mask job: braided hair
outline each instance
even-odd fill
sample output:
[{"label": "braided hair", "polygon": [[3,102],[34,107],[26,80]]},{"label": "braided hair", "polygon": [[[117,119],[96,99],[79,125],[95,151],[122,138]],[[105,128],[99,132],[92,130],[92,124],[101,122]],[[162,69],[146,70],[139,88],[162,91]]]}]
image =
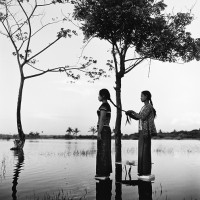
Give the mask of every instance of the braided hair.
[{"label": "braided hair", "polygon": [[145,90],[146,91],[142,91],[142,94],[146,96],[147,98],[148,101],[149,99],[151,106],[152,104],[154,115],[154,119],[156,116],[156,111],[153,106],[152,97],[151,93],[149,91]]},{"label": "braided hair", "polygon": [[[126,113],[126,111],[117,106],[112,100],[110,96],[110,94],[108,90],[104,88],[105,89],[101,89],[99,92],[99,95],[103,98],[110,101],[112,104],[114,106],[118,109]],[[131,120],[129,116],[127,114],[127,119],[126,124],[128,122],[130,125],[130,120]]]}]

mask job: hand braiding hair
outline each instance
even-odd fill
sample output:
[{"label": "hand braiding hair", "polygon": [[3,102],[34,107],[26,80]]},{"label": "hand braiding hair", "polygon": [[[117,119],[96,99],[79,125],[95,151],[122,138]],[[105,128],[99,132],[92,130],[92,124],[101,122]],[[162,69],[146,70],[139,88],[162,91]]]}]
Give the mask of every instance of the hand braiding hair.
[{"label": "hand braiding hair", "polygon": [[109,100],[115,107],[123,112],[125,112],[127,118],[126,120],[126,124],[129,123],[130,124],[131,123],[131,119],[130,116],[127,115],[126,112],[128,112],[122,109],[116,105],[114,103],[111,99],[111,97]]}]

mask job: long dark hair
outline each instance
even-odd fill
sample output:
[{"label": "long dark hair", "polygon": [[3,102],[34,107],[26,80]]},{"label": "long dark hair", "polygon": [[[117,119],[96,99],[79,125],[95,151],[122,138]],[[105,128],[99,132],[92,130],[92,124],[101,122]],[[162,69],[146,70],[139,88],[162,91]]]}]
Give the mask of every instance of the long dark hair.
[{"label": "long dark hair", "polygon": [[154,114],[154,119],[156,116],[156,111],[153,106],[152,97],[151,93],[147,90],[143,91],[141,93],[146,96],[148,100],[149,100],[151,105],[152,105]]},{"label": "long dark hair", "polygon": [[99,94],[103,99],[110,100],[110,93],[107,89],[103,88],[105,89],[101,89],[99,92]]},{"label": "long dark hair", "polygon": [[115,104],[112,100],[110,96],[110,92],[106,89],[104,89],[106,88],[102,89],[99,91],[99,95],[103,98],[110,101],[116,108],[120,109],[120,110],[125,112],[125,111],[121,109],[116,105]]},{"label": "long dark hair", "polygon": [[[112,104],[114,106],[118,109],[126,113],[126,111],[118,107],[112,100],[110,96],[110,92],[106,89],[104,89],[106,88],[102,89],[99,91],[99,95],[103,98],[110,101]],[[130,123],[130,119],[128,115],[127,114],[127,119],[126,124],[127,122]]]}]

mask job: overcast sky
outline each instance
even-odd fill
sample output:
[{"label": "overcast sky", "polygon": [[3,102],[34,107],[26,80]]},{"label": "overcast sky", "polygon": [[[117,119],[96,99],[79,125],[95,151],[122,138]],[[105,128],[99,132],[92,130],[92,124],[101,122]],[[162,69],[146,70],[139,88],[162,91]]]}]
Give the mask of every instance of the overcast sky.
[{"label": "overcast sky", "polygon": [[[92,134],[87,132],[91,126],[96,126],[97,118],[96,111],[100,105],[98,98],[98,93],[100,89],[105,88],[109,89],[113,101],[115,101],[115,92],[113,88],[115,85],[114,71],[110,78],[100,80],[93,83],[88,83],[87,78],[83,78],[72,84],[65,74],[48,74],[35,78],[27,80],[24,88],[22,106],[22,123],[25,134],[31,131],[37,131],[44,134],[65,134],[68,127],[77,128],[81,131],[80,134]],[[165,63],[152,61],[151,64],[149,78],[149,63],[145,62],[124,77],[122,83],[122,105],[125,110],[131,109],[139,112],[142,106],[140,99],[140,93],[144,90],[149,90],[152,94],[152,98],[154,106],[157,111],[157,117],[155,121],[157,129],[162,131],[185,130],[200,129],[200,94],[199,90],[200,84],[200,65],[196,60],[185,64]],[[19,71],[17,65],[16,59],[12,54],[13,48],[8,39],[0,34],[0,92],[1,96],[0,101],[0,133],[9,134],[17,134],[16,117],[17,98],[19,85]],[[55,67],[68,64],[75,65],[81,53],[81,51],[83,37],[80,35],[71,39],[64,39],[39,57],[41,66]],[[185,12],[194,5],[192,12],[196,16],[188,30],[192,32],[193,37],[200,37],[199,24],[200,26],[200,0],[193,0],[189,1],[183,0],[166,0],[165,2],[168,6],[168,11],[180,11]],[[105,65],[106,58],[111,58],[108,52],[110,46],[108,43],[95,39],[89,43],[84,52],[85,55],[90,55],[97,59],[100,66]],[[131,125],[125,125],[126,118],[123,113],[122,126],[122,133],[129,134],[137,131],[139,124],[133,120]],[[39,48],[45,40],[50,38],[51,34],[55,34],[50,28],[46,37],[38,38],[34,46]],[[116,113],[115,109],[112,105],[112,113],[111,128],[114,128]]]}]

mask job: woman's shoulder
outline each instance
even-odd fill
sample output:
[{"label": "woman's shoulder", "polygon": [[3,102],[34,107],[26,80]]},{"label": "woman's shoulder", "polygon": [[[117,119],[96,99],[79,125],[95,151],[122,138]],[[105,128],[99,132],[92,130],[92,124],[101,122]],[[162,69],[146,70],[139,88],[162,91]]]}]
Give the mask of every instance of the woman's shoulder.
[{"label": "woman's shoulder", "polygon": [[148,111],[153,110],[153,106],[149,103],[150,104],[146,104],[143,108],[142,110],[145,112]]},{"label": "woman's shoulder", "polygon": [[153,106],[149,103],[145,106],[148,108],[153,108]]},{"label": "woman's shoulder", "polygon": [[110,111],[111,111],[111,107],[110,107],[109,103],[102,103],[102,104],[99,109],[101,110]]}]

